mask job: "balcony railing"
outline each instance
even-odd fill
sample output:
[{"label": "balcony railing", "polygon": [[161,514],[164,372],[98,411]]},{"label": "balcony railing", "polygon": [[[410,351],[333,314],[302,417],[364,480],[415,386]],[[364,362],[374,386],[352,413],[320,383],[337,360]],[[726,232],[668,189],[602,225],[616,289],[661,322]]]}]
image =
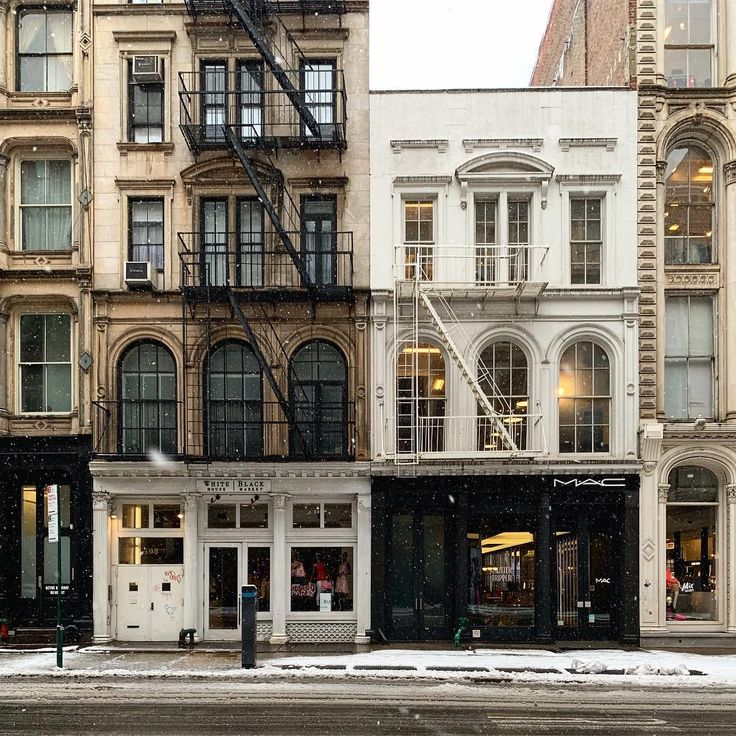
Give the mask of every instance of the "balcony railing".
[{"label": "balcony railing", "polygon": [[491,288],[496,287],[516,287],[525,283],[545,280],[544,264],[549,247],[538,245],[448,245],[422,244],[402,244],[395,247],[394,274],[395,281],[409,281],[430,282],[440,287],[447,286]]},{"label": "balcony railing", "polygon": [[[336,149],[343,150],[346,146],[346,117],[347,101],[342,71],[321,68],[289,69],[285,71],[318,125],[319,135],[306,126],[297,109],[270,70],[259,67],[244,67],[235,72],[222,70],[179,72],[180,126],[190,148],[195,153],[210,149],[221,149],[229,146],[222,127],[228,127],[245,149],[274,149],[285,148]],[[306,78],[314,85],[305,89]]]},{"label": "balcony railing", "polygon": [[[541,414],[501,414],[497,420],[486,416],[442,416],[420,417],[414,423],[409,416],[401,416],[397,432],[393,418],[387,421],[387,435],[386,449],[389,455],[393,454],[397,456],[416,455],[427,458],[486,458],[547,453]],[[515,450],[509,447],[497,423],[501,422],[516,446]],[[397,446],[392,454],[390,447]]]},{"label": "balcony railing", "polygon": [[[261,22],[270,14],[296,14],[341,15],[346,12],[345,0],[241,0],[248,14],[257,22]],[[227,0],[186,0],[186,4],[190,14],[197,15],[230,14],[232,8]]]},{"label": "balcony railing", "polygon": [[[274,290],[284,293],[304,291],[307,287],[300,275],[295,263],[274,233],[268,231],[262,234],[228,232],[218,233],[179,233],[179,252],[182,268],[182,287],[227,287],[257,294]],[[339,298],[348,294],[353,284],[353,245],[351,232],[333,232],[313,233],[289,232],[289,236],[316,291]]]},{"label": "balcony railing", "polygon": [[94,452],[98,457],[159,461],[164,458],[188,457],[238,461],[285,460],[352,460],[355,456],[355,406],[353,402],[335,403],[298,403],[291,405],[297,423],[291,427],[278,402],[244,401],[206,399],[189,408],[189,414],[196,413],[196,421],[188,424],[188,447],[184,447],[180,439],[182,423],[182,402],[172,401],[140,400],[94,401]]}]

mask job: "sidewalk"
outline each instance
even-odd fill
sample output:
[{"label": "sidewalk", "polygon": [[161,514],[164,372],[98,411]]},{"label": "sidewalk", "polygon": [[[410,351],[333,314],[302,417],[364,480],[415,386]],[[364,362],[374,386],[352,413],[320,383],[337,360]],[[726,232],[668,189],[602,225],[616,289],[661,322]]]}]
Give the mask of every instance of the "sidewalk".
[{"label": "sidewalk", "polygon": [[436,650],[381,649],[359,654],[301,654],[259,653],[258,667],[250,670],[240,669],[240,651],[195,648],[191,650],[152,649],[132,651],[124,647],[87,646],[65,648],[63,671],[55,668],[55,649],[47,648],[30,651],[0,650],[0,679],[12,677],[133,678],[179,678],[246,681],[275,679],[378,678],[490,682],[511,681],[538,682],[597,682],[644,685],[736,686],[736,655],[699,654],[653,650],[586,650],[563,652],[520,649]]}]

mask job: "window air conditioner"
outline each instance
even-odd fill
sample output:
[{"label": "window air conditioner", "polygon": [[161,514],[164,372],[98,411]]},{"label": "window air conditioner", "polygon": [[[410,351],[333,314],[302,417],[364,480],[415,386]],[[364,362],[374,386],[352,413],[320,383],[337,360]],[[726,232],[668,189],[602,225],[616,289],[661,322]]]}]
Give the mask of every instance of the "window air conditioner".
[{"label": "window air conditioner", "polygon": [[125,282],[130,289],[147,289],[158,290],[158,273],[150,262],[130,261],[125,262]]},{"label": "window air conditioner", "polygon": [[133,56],[132,73],[135,81],[139,83],[150,83],[163,81],[161,58],[157,56],[148,55],[144,56]]}]

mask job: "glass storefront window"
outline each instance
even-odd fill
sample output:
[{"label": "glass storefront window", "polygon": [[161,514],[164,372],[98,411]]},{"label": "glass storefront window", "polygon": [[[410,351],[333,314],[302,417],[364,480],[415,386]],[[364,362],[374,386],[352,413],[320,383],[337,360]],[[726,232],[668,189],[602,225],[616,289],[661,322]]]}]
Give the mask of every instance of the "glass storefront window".
[{"label": "glass storefront window", "polygon": [[717,564],[718,482],[714,474],[705,468],[687,466],[673,470],[669,477],[670,485],[667,504],[665,594],[666,617],[669,622],[690,621],[715,621],[719,619],[717,589]]},{"label": "glass storefront window", "polygon": [[35,600],[37,587],[36,570],[36,525],[37,513],[36,486],[23,486],[22,491],[21,528],[21,597]]},{"label": "glass storefront window", "polygon": [[181,510],[179,504],[154,504],[153,511],[154,528],[173,529],[177,529],[181,527]]},{"label": "glass storefront window", "polygon": [[235,630],[238,626],[238,602],[239,597],[238,576],[238,547],[210,547],[208,554],[209,576],[208,607],[208,628],[216,630]]},{"label": "glass storefront window", "polygon": [[255,585],[257,590],[258,606],[258,612],[270,612],[270,548],[266,547],[248,547],[248,572],[247,576],[248,584]]},{"label": "glass storefront window", "polygon": [[518,627],[523,626],[530,627],[534,625],[534,611],[535,551],[534,534],[522,525],[489,522],[480,524],[480,531],[468,533],[469,571],[468,610],[471,626]]},{"label": "glass storefront window", "polygon": [[208,506],[207,524],[209,528],[220,529],[231,529],[236,528],[236,506],[233,504],[213,504]]},{"label": "glass storefront window", "polygon": [[352,504],[348,504],[324,503],[324,528],[352,528]]},{"label": "glass storefront window", "polygon": [[320,504],[293,504],[293,528],[320,528],[320,515],[321,509]]},{"label": "glass storefront window", "polygon": [[119,564],[183,564],[183,538],[176,538],[126,537],[120,537],[119,542]]},{"label": "glass storefront window", "polygon": [[291,611],[329,612],[334,611],[353,611],[353,547],[293,547],[291,554]]},{"label": "glass storefront window", "polygon": [[122,509],[122,526],[125,528],[137,529],[149,527],[149,504],[123,504]]},{"label": "glass storefront window", "polygon": [[268,528],[268,504],[253,504],[249,503],[240,505],[240,528],[260,528],[264,529]]}]

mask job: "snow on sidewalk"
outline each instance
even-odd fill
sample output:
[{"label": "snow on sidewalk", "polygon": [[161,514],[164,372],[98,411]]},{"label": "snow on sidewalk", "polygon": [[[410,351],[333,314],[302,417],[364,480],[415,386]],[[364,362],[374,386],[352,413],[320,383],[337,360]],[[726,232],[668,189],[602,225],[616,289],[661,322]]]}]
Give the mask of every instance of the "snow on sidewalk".
[{"label": "snow on sidewalk", "polygon": [[736,686],[736,655],[708,655],[652,650],[589,650],[560,653],[541,650],[494,649],[427,651],[388,649],[357,654],[339,655],[278,657],[260,656],[257,669],[244,670],[239,667],[239,653],[191,651],[146,653],[89,647],[65,651],[63,671],[55,668],[55,653],[53,649],[19,652],[0,649],[0,678],[30,676],[92,678],[156,678],[160,677],[250,680],[281,678],[380,678],[487,681],[504,680],[528,682],[592,682],[618,684],[691,686],[696,675],[698,686]]}]

